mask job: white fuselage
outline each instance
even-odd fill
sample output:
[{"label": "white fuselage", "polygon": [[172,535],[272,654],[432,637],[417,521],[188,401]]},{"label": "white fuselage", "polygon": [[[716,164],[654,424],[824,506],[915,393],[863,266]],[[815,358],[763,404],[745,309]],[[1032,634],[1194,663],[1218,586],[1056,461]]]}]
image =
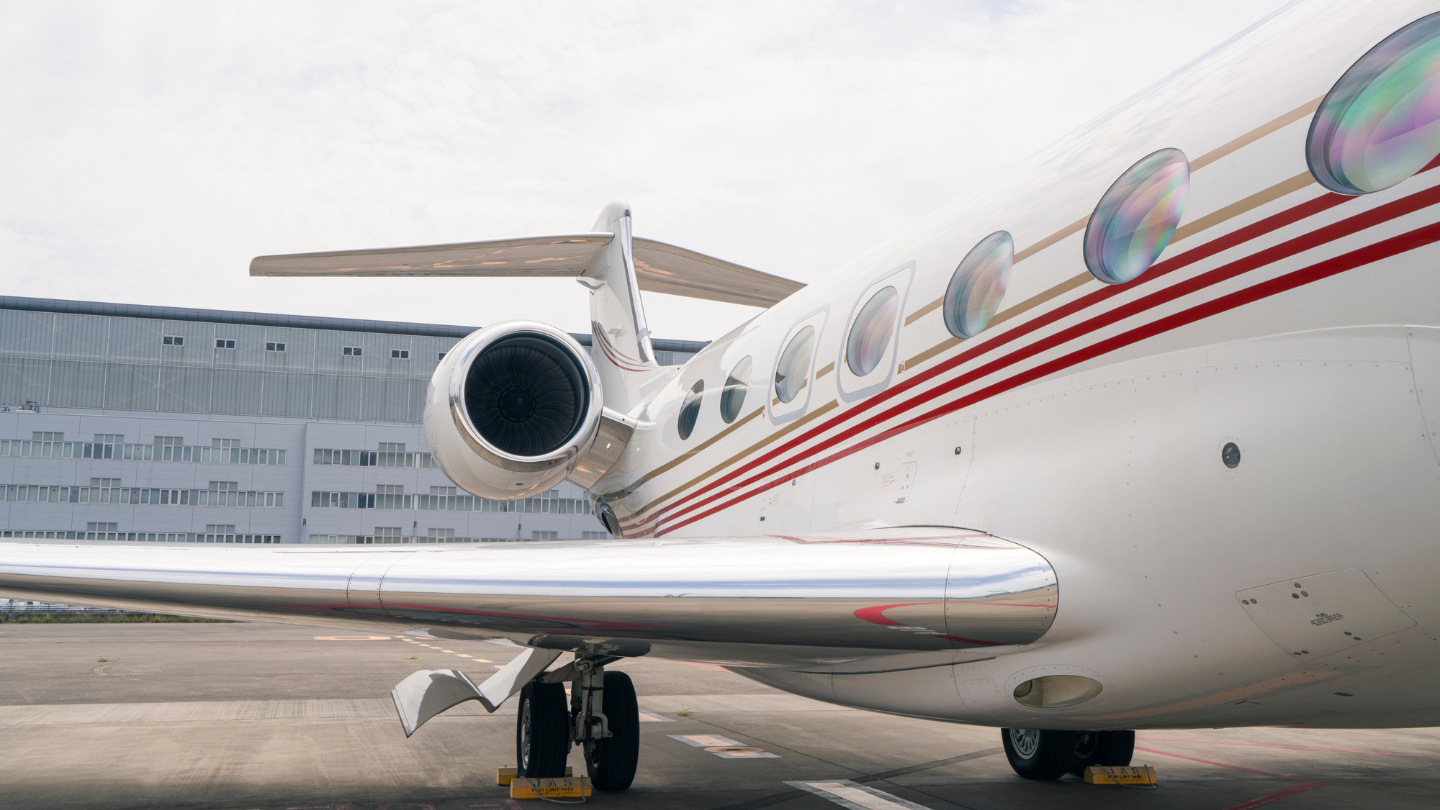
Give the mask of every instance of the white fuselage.
[{"label": "white fuselage", "polygon": [[[1049,560],[1059,580],[1059,610],[1043,640],[1018,652],[954,666],[848,667],[747,671],[776,686],[842,703],[930,717],[1009,726],[1082,728],[1303,723],[1335,727],[1440,724],[1440,700],[1429,687],[1440,672],[1440,593],[1435,587],[1440,499],[1440,172],[1424,172],[1380,193],[1349,197],[1328,192],[1311,178],[1304,149],[1314,107],[1340,75],[1376,41],[1435,8],[1422,3],[1293,7],[1099,119],[981,193],[948,208],[716,341],[684,367],[636,414],[642,423],[623,459],[592,491],[619,515],[627,537],[741,536],[925,525],[974,528],[1031,548]],[[1193,171],[1184,219],[1158,264],[1133,283],[1110,287],[1088,276],[1081,250],[1085,220],[1110,183],[1140,157],[1169,146],[1184,151]],[[970,246],[998,229],[1013,234],[1017,260],[1000,311],[988,329],[967,341],[953,339],[934,304]],[[1293,650],[1311,631],[1278,628],[1273,599],[1313,580],[1324,603],[1354,605],[1367,636],[1342,649]],[[845,365],[844,342],[856,309],[881,282],[898,287],[901,323],[876,380],[856,378]],[[727,426],[709,394],[688,440],[675,427],[681,402],[698,380],[716,394],[742,357],[753,357],[752,385],[740,417]],[[1101,697],[1067,709],[1025,709],[1009,697],[1015,685],[1039,674],[1079,674],[1105,684]],[[770,379],[789,336],[809,324],[820,337],[804,390],[789,404],[776,400]],[[1229,442],[1242,454],[1234,469],[1221,461]]]}]

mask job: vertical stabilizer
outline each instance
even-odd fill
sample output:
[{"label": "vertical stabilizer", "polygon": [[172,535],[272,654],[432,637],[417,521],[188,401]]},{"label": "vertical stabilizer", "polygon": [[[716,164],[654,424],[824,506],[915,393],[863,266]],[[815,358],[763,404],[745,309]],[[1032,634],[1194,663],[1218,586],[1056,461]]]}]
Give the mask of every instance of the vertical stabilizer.
[{"label": "vertical stabilizer", "polygon": [[579,281],[590,290],[591,330],[594,342],[594,361],[601,377],[606,407],[627,415],[640,402],[644,386],[663,372],[654,355],[636,276],[632,247],[631,212],[626,202],[611,202],[601,213],[594,226],[594,231],[615,233],[614,238],[589,259]]}]

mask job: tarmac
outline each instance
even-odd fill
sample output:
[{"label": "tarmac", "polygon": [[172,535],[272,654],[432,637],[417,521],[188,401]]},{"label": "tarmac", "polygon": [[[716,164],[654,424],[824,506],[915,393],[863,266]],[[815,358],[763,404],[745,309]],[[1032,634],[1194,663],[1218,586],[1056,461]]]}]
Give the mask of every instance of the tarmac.
[{"label": "tarmac", "polygon": [[[473,701],[438,717],[406,739],[388,695],[393,685],[416,669],[459,668],[478,680],[514,656],[515,646],[360,631],[344,636],[329,630],[270,624],[11,624],[0,624],[0,808],[214,808],[218,810],[457,810],[541,807],[541,801],[515,801],[494,780],[496,767],[514,764],[514,700],[490,716]],[[814,810],[852,808],[1194,808],[1239,810],[1274,803],[1277,810],[1344,807],[1429,808],[1440,806],[1440,729],[1343,731],[1279,728],[1140,732],[1135,763],[1157,767],[1160,785],[1154,790],[1085,784],[1075,777],[1040,784],[1015,777],[1005,760],[998,730],[905,718],[848,709],[788,695],[712,666],[639,659],[613,665],[634,678],[644,713],[639,773],[631,791],[592,796],[596,807]],[[704,749],[716,737],[762,750],[751,756],[723,757]],[[582,757],[572,752],[571,765],[583,773]]]}]

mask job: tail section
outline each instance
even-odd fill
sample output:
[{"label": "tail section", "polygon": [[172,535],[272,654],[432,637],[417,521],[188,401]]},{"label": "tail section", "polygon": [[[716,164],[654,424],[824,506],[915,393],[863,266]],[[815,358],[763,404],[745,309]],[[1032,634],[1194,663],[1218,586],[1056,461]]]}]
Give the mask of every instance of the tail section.
[{"label": "tail section", "polygon": [[628,415],[646,393],[647,383],[658,378],[662,371],[655,358],[636,275],[632,241],[631,213],[628,204],[613,201],[603,209],[593,228],[596,232],[611,232],[616,237],[591,256],[578,281],[589,290],[591,328],[594,344],[594,361],[602,381],[606,407]]}]

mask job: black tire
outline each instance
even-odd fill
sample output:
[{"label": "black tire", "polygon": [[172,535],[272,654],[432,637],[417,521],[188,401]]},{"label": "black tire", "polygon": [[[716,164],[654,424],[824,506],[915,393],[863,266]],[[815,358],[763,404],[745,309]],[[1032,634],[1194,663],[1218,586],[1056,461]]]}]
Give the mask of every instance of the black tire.
[{"label": "black tire", "polygon": [[1086,767],[1091,765],[1110,766],[1128,766],[1133,758],[1135,735],[1133,729],[1124,731],[1095,731],[1075,732],[1075,743],[1068,772],[1077,776],[1082,776]]},{"label": "black tire", "polygon": [[1053,781],[1066,774],[1074,755],[1076,732],[1066,731],[1023,729],[1001,729],[1003,746],[1009,763],[1016,774],[1024,778],[1040,781]]},{"label": "black tire", "polygon": [[571,741],[569,718],[563,685],[532,682],[521,689],[516,740],[516,758],[520,775],[529,778],[563,778]]},{"label": "black tire", "polygon": [[638,765],[639,741],[639,712],[635,689],[628,673],[608,671],[604,673],[602,706],[612,736],[594,742],[587,746],[586,759],[588,774],[595,789],[610,792],[626,790],[632,784]]}]

